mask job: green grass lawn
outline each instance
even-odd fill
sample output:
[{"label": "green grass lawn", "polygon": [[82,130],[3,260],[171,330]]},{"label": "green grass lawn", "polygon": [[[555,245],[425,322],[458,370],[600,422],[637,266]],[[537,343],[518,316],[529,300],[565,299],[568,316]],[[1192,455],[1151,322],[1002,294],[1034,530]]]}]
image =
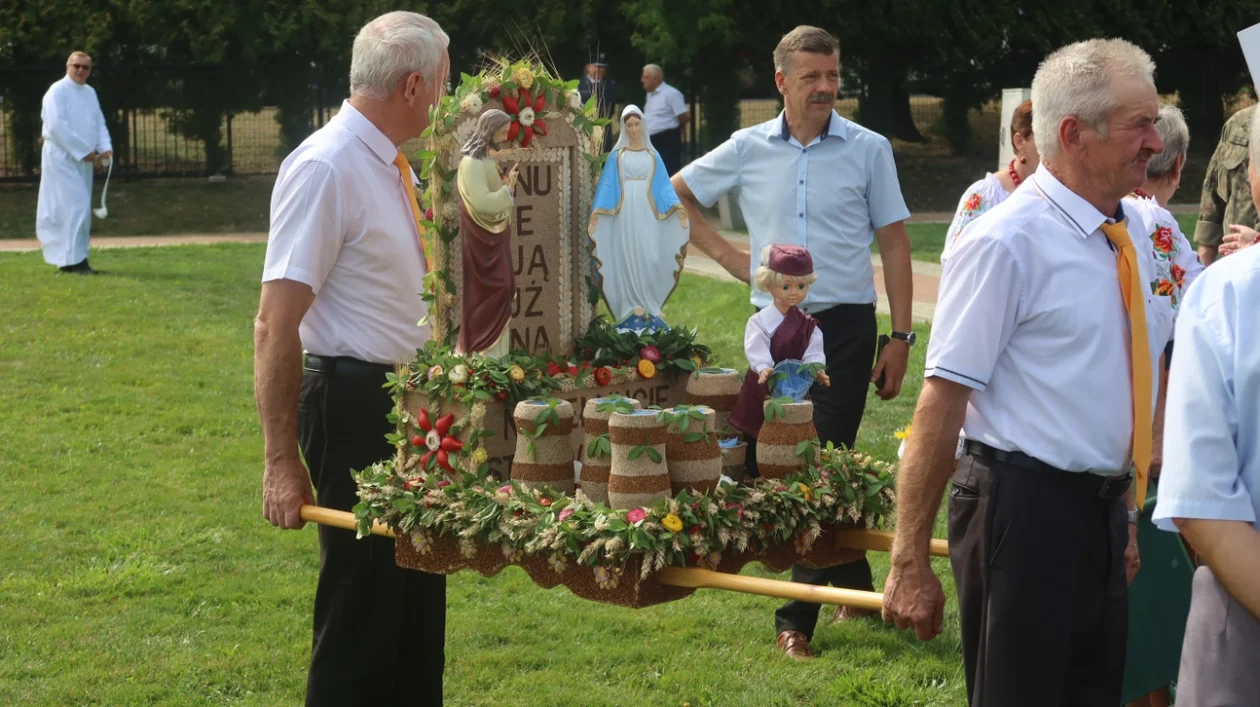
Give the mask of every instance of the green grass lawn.
[{"label": "green grass lawn", "polygon": [[[109,215],[107,219],[93,219],[92,235],[101,237],[146,235],[260,232],[268,230],[270,196],[275,177],[234,177],[222,183],[211,183],[201,178],[124,181],[115,179],[110,183],[106,199]],[[0,238],[34,238],[38,190],[38,184],[0,185]],[[94,181],[92,207],[99,206],[104,180],[103,175]]]},{"label": "green grass lawn", "polygon": [[[280,532],[260,518],[261,439],[252,396],[252,329],[263,250],[261,244],[101,250],[92,262],[107,274],[94,278],[54,275],[35,253],[0,255],[0,487],[5,529],[0,542],[0,705],[298,705],[304,692],[317,557],[316,531]],[[946,561],[936,561],[951,599],[944,636],[924,644],[875,620],[819,629],[814,644],[820,658],[805,665],[783,659],[774,649],[772,616],[777,600],[706,590],[686,600],[638,611],[586,602],[561,589],[541,590],[515,567],[489,579],[463,572],[449,579],[446,691],[451,705],[956,705],[965,700],[955,604]],[[747,300],[741,287],[686,275],[670,307],[670,319],[697,325],[723,362],[738,364]],[[893,431],[907,423],[920,385],[924,343],[915,351],[903,396],[889,404],[872,397],[858,445],[886,459],[895,455]],[[887,573],[886,556],[872,553],[878,586]]]}]

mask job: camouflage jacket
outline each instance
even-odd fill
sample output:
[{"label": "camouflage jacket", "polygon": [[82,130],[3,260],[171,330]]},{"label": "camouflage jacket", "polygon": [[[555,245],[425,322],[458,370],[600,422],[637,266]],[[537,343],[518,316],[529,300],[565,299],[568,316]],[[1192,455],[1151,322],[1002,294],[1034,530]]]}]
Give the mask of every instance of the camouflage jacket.
[{"label": "camouflage jacket", "polygon": [[1251,196],[1248,175],[1248,146],[1250,125],[1255,105],[1238,112],[1226,122],[1219,142],[1207,169],[1202,192],[1199,216],[1194,235],[1196,245],[1219,246],[1230,225],[1237,224],[1245,225],[1259,230],[1257,212]]}]

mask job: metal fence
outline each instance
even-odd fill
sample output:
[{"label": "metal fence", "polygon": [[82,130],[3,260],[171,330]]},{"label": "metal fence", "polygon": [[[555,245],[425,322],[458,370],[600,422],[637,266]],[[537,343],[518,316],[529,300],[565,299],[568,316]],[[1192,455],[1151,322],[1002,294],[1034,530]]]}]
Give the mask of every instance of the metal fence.
[{"label": "metal fence", "polygon": [[[240,70],[225,66],[103,66],[98,66],[89,84],[95,87],[110,130],[116,157],[115,176],[134,177],[275,173],[284,157],[301,139],[333,117],[346,91],[344,70],[313,65]],[[49,85],[65,74],[61,66],[0,67],[0,181],[32,181],[38,179],[42,97]],[[781,97],[745,97],[740,103],[740,127],[749,127],[774,118],[782,108]],[[910,109],[916,125],[925,135],[941,115],[941,100],[930,96],[912,96]],[[837,100],[836,110],[847,118],[857,119],[858,98],[848,97]],[[684,136],[684,160],[698,157],[694,131]],[[695,125],[704,123],[704,103],[691,103]]]},{"label": "metal fence", "polygon": [[[344,79],[325,83],[323,67],[307,66],[240,70],[229,66],[104,66],[97,67],[89,83],[95,88],[109,129],[116,159],[114,168],[116,176],[131,177],[274,173],[288,150],[329,118],[344,92]],[[42,97],[52,83],[64,76],[64,67],[56,66],[0,67],[0,181],[24,181],[38,179]]]}]

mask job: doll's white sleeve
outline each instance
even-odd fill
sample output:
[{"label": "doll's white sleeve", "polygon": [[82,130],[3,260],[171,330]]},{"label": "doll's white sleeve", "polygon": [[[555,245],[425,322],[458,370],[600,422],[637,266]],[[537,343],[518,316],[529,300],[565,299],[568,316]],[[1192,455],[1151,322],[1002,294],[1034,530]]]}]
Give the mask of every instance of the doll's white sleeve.
[{"label": "doll's white sleeve", "polygon": [[815,326],[813,331],[803,359],[803,363],[826,363],[825,355],[823,334],[820,327]]},{"label": "doll's white sleeve", "polygon": [[744,347],[750,369],[754,372],[759,373],[764,369],[774,367],[774,362],[770,353],[770,336],[761,324],[758,316],[754,315],[748,319],[744,340]]}]

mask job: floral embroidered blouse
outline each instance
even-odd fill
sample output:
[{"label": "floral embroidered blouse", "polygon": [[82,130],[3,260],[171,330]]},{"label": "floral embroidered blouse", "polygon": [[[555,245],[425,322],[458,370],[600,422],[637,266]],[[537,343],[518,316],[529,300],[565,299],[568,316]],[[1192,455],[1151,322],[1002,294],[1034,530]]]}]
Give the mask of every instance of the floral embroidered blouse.
[{"label": "floral embroidered blouse", "polygon": [[[1150,294],[1169,297],[1174,313],[1187,288],[1204,269],[1198,258],[1197,253],[1181,230],[1174,216],[1151,197],[1131,194],[1124,199],[1140,211],[1150,225],[1151,231],[1146,234],[1154,255],[1155,272],[1150,284]],[[1133,233],[1133,239],[1137,240],[1139,234]]]},{"label": "floral embroidered blouse", "polygon": [[964,193],[961,199],[955,216],[947,232],[943,249],[940,258],[941,263],[944,264],[964,228],[983,213],[1005,200],[1009,195],[995,175],[990,172],[981,180],[971,185]]}]

